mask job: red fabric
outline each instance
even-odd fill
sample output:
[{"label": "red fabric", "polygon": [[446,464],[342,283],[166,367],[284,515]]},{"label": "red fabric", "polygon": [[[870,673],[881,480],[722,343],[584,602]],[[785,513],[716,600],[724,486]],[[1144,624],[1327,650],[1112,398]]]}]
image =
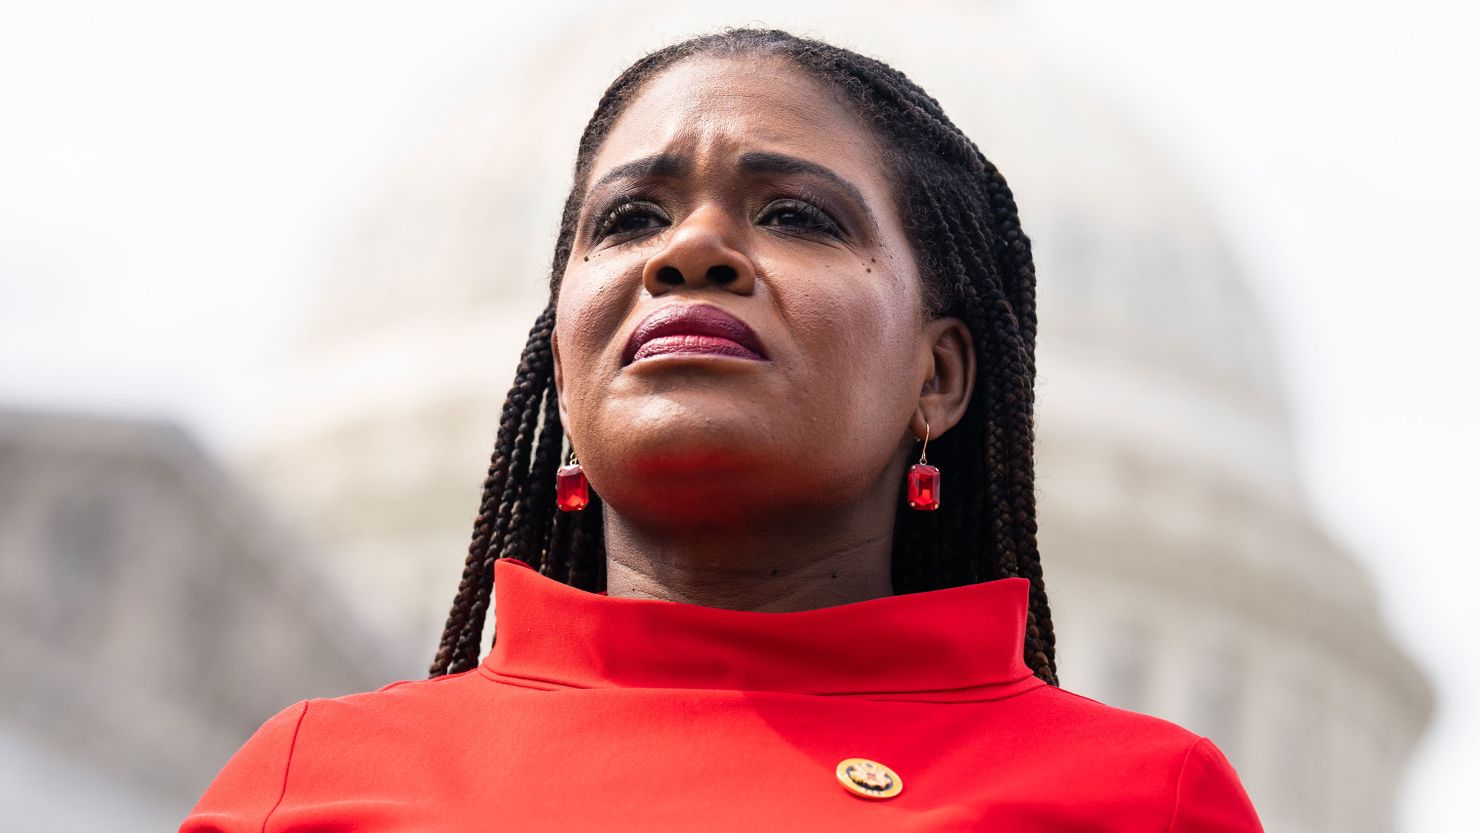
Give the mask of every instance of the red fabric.
[{"label": "red fabric", "polygon": [[[441,831],[837,831],[1137,831],[1219,833],[1260,831],[1260,824],[1231,766],[1211,742],[1164,720],[1120,710],[1041,683],[1020,657],[1029,583],[1016,578],[797,613],[748,613],[649,600],[615,599],[566,587],[508,559],[496,564],[497,645],[477,670],[432,680],[397,683],[372,693],[298,703],[267,722],[228,763],[181,828],[182,833]],[[834,767],[846,757],[867,757],[895,770],[905,786],[894,799],[856,797],[838,784]]]}]

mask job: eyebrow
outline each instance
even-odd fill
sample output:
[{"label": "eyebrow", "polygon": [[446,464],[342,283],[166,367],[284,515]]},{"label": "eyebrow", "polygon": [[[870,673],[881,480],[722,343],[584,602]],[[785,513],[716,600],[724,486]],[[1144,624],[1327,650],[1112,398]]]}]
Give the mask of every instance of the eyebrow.
[{"label": "eyebrow", "polygon": [[[739,171],[749,174],[810,175],[825,180],[848,195],[864,214],[876,231],[878,222],[860,190],[846,179],[823,165],[785,154],[765,151],[751,151],[742,155],[738,162]],[[614,181],[624,179],[659,178],[683,176],[691,169],[691,162],[688,156],[664,153],[652,155],[618,165],[600,177],[587,191],[587,197]]]},{"label": "eyebrow", "polygon": [[600,177],[587,191],[587,197],[612,181],[623,179],[659,178],[681,176],[688,172],[691,165],[688,157],[676,154],[655,154],[618,165]]},{"label": "eyebrow", "polygon": [[799,158],[774,152],[752,151],[742,155],[739,160],[739,168],[742,173],[752,173],[794,175],[810,175],[827,181],[835,187],[845,192],[865,215],[874,228],[878,230],[878,223],[868,203],[859,189],[846,179],[823,165]]}]

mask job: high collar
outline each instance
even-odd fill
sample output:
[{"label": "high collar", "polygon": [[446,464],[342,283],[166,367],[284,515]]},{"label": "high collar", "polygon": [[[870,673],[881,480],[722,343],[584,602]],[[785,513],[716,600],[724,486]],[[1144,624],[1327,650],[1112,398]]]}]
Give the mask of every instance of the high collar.
[{"label": "high collar", "polygon": [[779,613],[745,612],[658,600],[615,598],[574,588],[542,575],[521,562],[505,558],[495,562],[496,642],[482,664],[482,673],[495,680],[530,688],[668,688],[755,691],[943,702],[997,699],[1042,685],[1025,664],[1022,656],[1029,582],[1023,578],[1006,578],[967,586],[895,596],[806,611]]}]

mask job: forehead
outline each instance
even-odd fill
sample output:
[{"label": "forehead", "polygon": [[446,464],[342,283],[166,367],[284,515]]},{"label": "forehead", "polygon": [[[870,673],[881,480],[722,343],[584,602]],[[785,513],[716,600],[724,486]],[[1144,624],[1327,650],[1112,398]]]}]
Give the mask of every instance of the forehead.
[{"label": "forehead", "polygon": [[831,88],[814,79],[786,59],[773,56],[738,56],[734,57],[700,57],[681,61],[648,81],[617,120],[592,164],[593,180],[611,167],[656,153],[696,154],[700,163],[718,162],[750,150],[771,150],[827,164],[864,186],[885,186],[874,137]]}]

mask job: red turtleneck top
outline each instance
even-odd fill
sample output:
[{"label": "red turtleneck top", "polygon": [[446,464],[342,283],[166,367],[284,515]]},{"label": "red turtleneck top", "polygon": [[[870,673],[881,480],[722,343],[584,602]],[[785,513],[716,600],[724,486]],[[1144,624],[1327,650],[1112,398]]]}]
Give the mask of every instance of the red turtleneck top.
[{"label": "red turtleneck top", "polygon": [[[181,827],[182,833],[541,831],[911,831],[1241,833],[1262,829],[1236,775],[1213,743],[1166,721],[1122,710],[1043,684],[1022,660],[1028,582],[1020,577],[794,613],[741,612],[661,601],[612,598],[571,588],[508,559],[496,563],[497,644],[479,668],[461,674],[393,684],[372,693],[298,703],[269,720],[227,764]],[[845,772],[838,764],[854,757],[874,762]]]}]

